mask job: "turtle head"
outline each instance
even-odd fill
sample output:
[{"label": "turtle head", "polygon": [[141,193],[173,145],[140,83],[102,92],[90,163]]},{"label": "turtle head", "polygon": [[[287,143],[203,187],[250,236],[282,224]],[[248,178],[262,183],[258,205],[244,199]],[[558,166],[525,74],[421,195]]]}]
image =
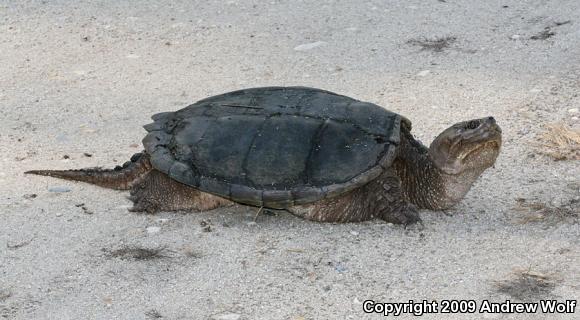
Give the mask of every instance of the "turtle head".
[{"label": "turtle head", "polygon": [[437,136],[430,146],[429,151],[430,157],[436,166],[447,175],[459,175],[464,172],[478,172],[477,175],[494,164],[499,153],[501,145],[501,130],[493,117],[487,117],[458,123],[447,129]]}]

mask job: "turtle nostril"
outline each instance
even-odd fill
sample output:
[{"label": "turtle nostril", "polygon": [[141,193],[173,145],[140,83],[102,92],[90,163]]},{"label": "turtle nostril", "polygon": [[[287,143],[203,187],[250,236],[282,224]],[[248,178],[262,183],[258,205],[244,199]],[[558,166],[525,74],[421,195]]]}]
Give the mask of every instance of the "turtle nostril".
[{"label": "turtle nostril", "polygon": [[486,119],[490,122],[495,122],[495,118],[491,116]]}]

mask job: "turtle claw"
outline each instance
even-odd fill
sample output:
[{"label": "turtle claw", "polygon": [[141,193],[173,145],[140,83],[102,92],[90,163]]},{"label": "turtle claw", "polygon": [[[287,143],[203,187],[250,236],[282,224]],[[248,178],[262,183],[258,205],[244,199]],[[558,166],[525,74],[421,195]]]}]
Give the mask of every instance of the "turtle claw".
[{"label": "turtle claw", "polygon": [[128,209],[129,213],[130,212],[136,213],[145,211],[143,207],[142,206],[134,205],[133,207],[129,208]]},{"label": "turtle claw", "polygon": [[158,211],[156,206],[154,206],[151,202],[144,200],[141,198],[135,201],[131,200],[134,202],[134,206],[128,209],[129,212],[140,213],[145,213],[152,214]]},{"label": "turtle claw", "polygon": [[410,223],[404,224],[404,228],[405,230],[414,229],[418,231],[421,231],[425,229],[425,226],[422,220],[420,218],[418,221]]},{"label": "turtle claw", "polygon": [[412,204],[408,203],[404,203],[394,209],[382,215],[382,219],[388,222],[396,224],[402,224],[406,228],[417,223],[423,224],[418,211],[416,207]]}]

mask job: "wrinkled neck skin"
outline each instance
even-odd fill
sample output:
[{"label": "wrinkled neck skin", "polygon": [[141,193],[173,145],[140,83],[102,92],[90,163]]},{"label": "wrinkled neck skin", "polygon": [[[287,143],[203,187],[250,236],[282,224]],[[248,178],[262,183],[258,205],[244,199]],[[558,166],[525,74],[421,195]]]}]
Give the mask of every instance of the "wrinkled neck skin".
[{"label": "wrinkled neck skin", "polygon": [[410,132],[404,128],[401,128],[401,141],[398,151],[398,155],[393,164],[397,175],[401,180],[405,199],[420,208],[435,210],[441,210],[449,208],[458,203],[466,194],[484,169],[478,170],[468,170],[456,175],[449,175],[439,170],[429,156],[428,149],[418,141],[414,139]]}]

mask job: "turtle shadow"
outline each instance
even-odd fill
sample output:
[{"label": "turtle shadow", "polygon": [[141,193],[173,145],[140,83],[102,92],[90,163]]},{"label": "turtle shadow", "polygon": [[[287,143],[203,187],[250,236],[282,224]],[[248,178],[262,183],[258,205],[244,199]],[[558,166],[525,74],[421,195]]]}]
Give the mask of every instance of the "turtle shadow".
[{"label": "turtle shadow", "polygon": [[521,301],[536,301],[541,299],[545,299],[553,297],[552,291],[556,288],[557,282],[552,276],[529,270],[520,270],[515,272],[513,279],[495,282],[497,292],[504,294]]},{"label": "turtle shadow", "polygon": [[427,38],[413,39],[407,41],[407,44],[418,47],[420,47],[420,51],[429,51],[437,53],[440,53],[451,47],[457,41],[457,37],[453,36],[446,36],[444,37],[437,37],[430,39]]},{"label": "turtle shadow", "polygon": [[153,248],[149,248],[137,246],[124,246],[117,249],[111,250],[103,248],[102,250],[108,257],[113,258],[117,258],[123,260],[146,261],[152,260],[156,260],[170,257],[169,252],[165,247]]}]

